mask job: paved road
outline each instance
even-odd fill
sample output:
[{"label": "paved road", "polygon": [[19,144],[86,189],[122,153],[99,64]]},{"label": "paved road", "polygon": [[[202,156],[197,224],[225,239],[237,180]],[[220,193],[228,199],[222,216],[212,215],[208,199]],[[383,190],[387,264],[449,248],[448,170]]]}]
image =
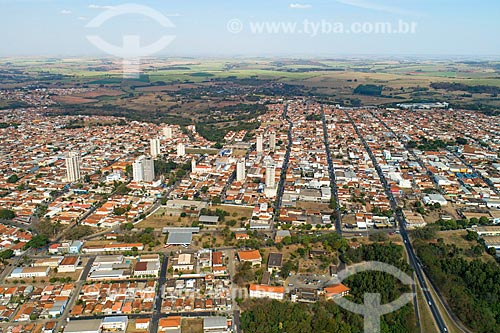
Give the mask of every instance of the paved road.
[{"label": "paved road", "polygon": [[280,175],[280,180],[279,180],[277,192],[275,200],[275,219],[277,220],[282,203],[282,198],[283,196],[289,159],[291,153],[292,139],[292,135],[293,123],[288,116],[288,106],[289,105],[285,104],[284,109],[282,116],[289,124],[288,132],[287,137],[288,135],[288,143],[287,148],[284,159]]},{"label": "paved road", "polygon": [[[448,332],[448,330],[441,314],[429,290],[428,284],[424,278],[424,273],[421,264],[420,264],[411,244],[406,227],[406,221],[403,215],[399,209],[396,201],[392,193],[385,177],[376,159],[366,141],[353,120],[347,111],[344,112],[353,126],[358,136],[362,142],[374,165],[381,181],[385,189],[386,194],[389,199],[392,208],[395,212],[395,217],[398,222],[401,235],[403,239],[405,247],[409,257],[410,264],[414,270],[418,281],[421,287],[424,297],[430,308],[432,314],[440,332],[443,333]],[[418,314],[417,299],[416,294],[415,293],[414,303]]]},{"label": "paved road", "polygon": [[95,257],[91,257],[88,261],[80,276],[79,280],[75,283],[75,289],[70,299],[61,316],[57,322],[54,331],[58,332],[60,327],[64,325],[69,317],[70,312],[74,306],[79,296],[81,289],[85,282],[95,259]]},{"label": "paved road", "polygon": [[154,309],[152,316],[151,328],[150,332],[157,333],[159,320],[162,316],[161,312],[162,300],[164,285],[166,281],[167,268],[168,264],[168,256],[164,255],[162,262],[159,279],[158,280],[157,290]]},{"label": "paved road", "polygon": [[241,333],[241,325],[240,312],[239,310],[235,310],[233,313],[233,322],[234,332],[237,333]]},{"label": "paved road", "polygon": [[339,236],[342,236],[342,229],[341,214],[340,207],[338,199],[338,188],[335,175],[335,170],[333,166],[329,144],[328,134],[328,130],[326,124],[326,119],[324,111],[323,105],[321,105],[321,112],[323,131],[324,138],[324,142],[326,153],[329,172],[330,183],[331,189],[331,195],[336,204],[335,210],[336,214],[335,225],[335,229]]}]

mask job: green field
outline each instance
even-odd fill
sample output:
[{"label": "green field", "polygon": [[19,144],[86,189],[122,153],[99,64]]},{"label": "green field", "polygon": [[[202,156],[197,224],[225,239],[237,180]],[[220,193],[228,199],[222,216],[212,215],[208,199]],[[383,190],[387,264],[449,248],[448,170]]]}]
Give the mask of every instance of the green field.
[{"label": "green field", "polygon": [[[226,102],[236,101],[235,95],[243,96],[256,87],[260,88],[259,96],[283,94],[281,84],[287,84],[297,88],[291,95],[319,96],[337,104],[354,105],[374,105],[393,104],[409,101],[447,101],[456,105],[486,104],[492,107],[500,107],[500,101],[497,96],[482,94],[467,94],[462,91],[435,90],[429,87],[432,82],[460,83],[472,86],[482,85],[500,87],[500,63],[491,61],[473,62],[410,60],[319,59],[266,59],[262,58],[248,59],[193,59],[189,58],[147,59],[141,66],[143,73],[139,79],[122,79],[120,60],[80,59],[32,59],[28,58],[14,59],[0,59],[0,69],[22,71],[22,79],[17,80],[10,77],[1,81],[0,87],[24,86],[31,81],[43,82],[49,85],[103,87],[123,91],[123,96],[99,96],[95,107],[114,106],[140,111],[147,110],[167,111],[175,117],[187,114],[186,118],[197,119],[195,113],[206,108],[216,108]],[[357,95],[352,92],[359,84],[372,84],[384,86],[382,96]],[[179,90],[184,97],[180,106],[178,97],[173,95]],[[223,91],[226,86],[231,86],[236,94]],[[272,82],[276,85],[268,87]]]}]

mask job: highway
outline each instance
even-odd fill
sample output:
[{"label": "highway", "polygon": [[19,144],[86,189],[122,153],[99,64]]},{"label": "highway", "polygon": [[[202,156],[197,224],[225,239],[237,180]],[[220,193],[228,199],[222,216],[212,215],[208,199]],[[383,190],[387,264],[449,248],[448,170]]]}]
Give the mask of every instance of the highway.
[{"label": "highway", "polygon": [[338,199],[338,188],[335,176],[335,170],[333,166],[329,144],[328,133],[326,123],[326,119],[323,107],[321,104],[321,112],[323,131],[324,138],[324,142],[326,153],[329,172],[330,183],[331,191],[331,197],[334,201],[336,203],[335,208],[336,217],[335,220],[335,229],[338,235],[342,237],[342,231],[341,214],[340,207]]},{"label": "highway", "polygon": [[[420,284],[424,297],[430,309],[440,333],[446,333],[448,330],[441,314],[429,290],[429,286],[424,278],[423,268],[418,259],[411,244],[406,227],[406,221],[401,211],[398,207],[397,203],[390,189],[390,187],[376,159],[366,141],[353,120],[347,111],[345,111],[346,116],[353,126],[358,136],[362,142],[373,163],[388,197],[398,223],[401,236],[404,242],[405,247],[408,254],[410,264],[414,270],[419,284]],[[417,299],[416,294],[415,293],[414,303],[418,314]]]}]

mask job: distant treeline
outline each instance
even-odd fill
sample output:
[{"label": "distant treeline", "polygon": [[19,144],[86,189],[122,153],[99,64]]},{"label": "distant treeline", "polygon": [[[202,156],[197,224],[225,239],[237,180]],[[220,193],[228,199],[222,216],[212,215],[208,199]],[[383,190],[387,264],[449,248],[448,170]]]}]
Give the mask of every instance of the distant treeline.
[{"label": "distant treeline", "polygon": [[24,108],[29,106],[29,104],[23,101],[9,101],[2,105],[0,103],[0,110],[9,109],[13,109]]},{"label": "distant treeline", "polygon": [[482,103],[480,102],[476,102],[478,103],[461,104],[463,103],[452,103],[451,106],[455,109],[462,109],[466,110],[479,111],[489,116],[496,116],[500,115],[500,108],[496,106],[491,105]]},{"label": "distant treeline", "polygon": [[167,114],[163,111],[154,110],[152,111],[141,111],[123,108],[111,105],[105,105],[100,107],[85,105],[60,105],[61,111],[58,112],[48,113],[48,115],[84,115],[107,116],[124,117],[131,120],[158,123],[166,123],[183,126],[188,125],[193,123],[191,119],[186,118],[176,115]]},{"label": "distant treeline", "polygon": [[290,68],[270,69],[271,70],[287,72],[296,73],[317,72],[343,72],[346,70],[342,68],[324,68],[312,67],[310,68]]},{"label": "distant treeline", "polygon": [[382,85],[364,84],[360,84],[353,90],[354,94],[364,95],[371,96],[381,96],[382,94],[383,87]]},{"label": "distant treeline", "polygon": [[246,113],[251,113],[255,115],[255,116],[259,115],[264,114],[267,110],[266,106],[262,104],[246,104],[240,103],[236,105],[228,105],[221,108],[220,111],[223,113],[241,112]]},{"label": "distant treeline", "polygon": [[500,88],[496,86],[482,85],[465,85],[467,84],[452,82],[454,83],[444,82],[434,82],[429,85],[435,89],[442,89],[450,91],[463,91],[471,93],[479,93],[496,94],[500,93]]}]

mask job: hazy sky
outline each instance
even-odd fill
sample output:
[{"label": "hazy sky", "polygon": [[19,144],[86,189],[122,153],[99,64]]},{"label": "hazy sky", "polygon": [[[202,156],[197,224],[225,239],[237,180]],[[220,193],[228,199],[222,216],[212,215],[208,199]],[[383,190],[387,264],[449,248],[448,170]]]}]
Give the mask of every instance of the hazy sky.
[{"label": "hazy sky", "polygon": [[[500,0],[311,0],[307,1],[259,0],[189,0],[128,1],[80,0],[0,0],[0,56],[56,56],[107,55],[87,40],[86,35],[98,35],[111,44],[121,45],[123,35],[140,35],[142,45],[150,44],[165,35],[175,36],[175,40],[157,55],[166,56],[320,56],[373,54],[388,55],[500,55]],[[165,27],[154,20],[139,14],[128,14],[114,17],[97,28],[85,27],[93,18],[111,7],[127,3],[133,3],[148,6],[167,17],[176,27]],[[415,33],[397,34],[351,33],[352,23],[369,26],[378,23],[388,23],[398,30],[400,20],[408,24],[416,23]],[[282,24],[293,27],[293,31],[281,31]],[[330,24],[336,24],[337,32],[331,32]],[[272,32],[266,31],[265,24],[271,25]],[[343,32],[339,32],[339,24],[343,25]],[[257,31],[263,24],[264,30]]]}]

